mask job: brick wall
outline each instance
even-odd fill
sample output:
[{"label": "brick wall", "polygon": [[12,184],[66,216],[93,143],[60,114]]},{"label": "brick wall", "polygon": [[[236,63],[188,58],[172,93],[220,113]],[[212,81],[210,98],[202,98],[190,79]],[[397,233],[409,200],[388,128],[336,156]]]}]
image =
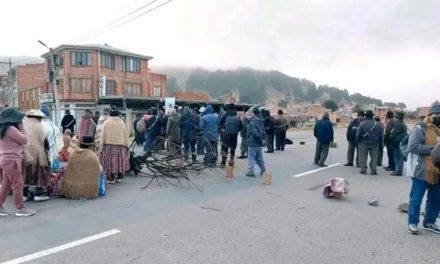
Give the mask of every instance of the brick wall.
[{"label": "brick wall", "polygon": [[17,66],[17,76],[18,98],[18,105],[25,111],[33,109],[39,108],[39,93],[46,93],[46,82],[47,70],[45,63],[40,63],[38,64],[28,64],[20,66]]}]

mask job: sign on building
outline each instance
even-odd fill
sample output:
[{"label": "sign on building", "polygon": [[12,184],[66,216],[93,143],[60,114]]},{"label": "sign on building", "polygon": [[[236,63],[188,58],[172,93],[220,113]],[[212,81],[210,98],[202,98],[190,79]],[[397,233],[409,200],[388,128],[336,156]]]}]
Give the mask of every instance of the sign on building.
[{"label": "sign on building", "polygon": [[168,114],[171,112],[169,111],[175,107],[175,98],[173,97],[169,97],[165,98],[165,113]]},{"label": "sign on building", "polygon": [[40,104],[47,103],[53,103],[54,101],[54,97],[52,93],[44,93],[39,95],[39,100]]},{"label": "sign on building", "polygon": [[106,96],[106,76],[104,75],[100,75],[99,80],[99,92],[100,96]]}]

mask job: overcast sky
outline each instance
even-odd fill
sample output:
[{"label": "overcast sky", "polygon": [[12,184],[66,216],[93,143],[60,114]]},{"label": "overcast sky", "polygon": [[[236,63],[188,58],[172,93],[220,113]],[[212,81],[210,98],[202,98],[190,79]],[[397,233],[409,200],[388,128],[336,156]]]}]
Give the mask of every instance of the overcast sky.
[{"label": "overcast sky", "polygon": [[[318,84],[326,84],[390,101],[402,101],[412,108],[421,105],[427,105],[439,98],[440,72],[440,1],[436,0],[237,0],[175,0],[136,20],[98,35],[95,30],[153,0],[78,0],[74,1],[60,0],[16,0],[1,2],[2,39],[0,43],[0,55],[21,55],[38,56],[47,51],[36,41],[40,39],[53,47],[64,43],[87,44],[104,43],[134,52],[154,56],[151,66],[202,66],[212,68],[228,68],[240,66],[282,71],[292,76],[307,78]],[[168,0],[158,0],[140,12],[144,11]]]}]

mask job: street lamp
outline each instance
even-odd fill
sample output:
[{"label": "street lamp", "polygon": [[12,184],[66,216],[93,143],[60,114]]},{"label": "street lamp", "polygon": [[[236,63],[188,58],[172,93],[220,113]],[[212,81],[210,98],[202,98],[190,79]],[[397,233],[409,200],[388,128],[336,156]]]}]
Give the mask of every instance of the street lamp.
[{"label": "street lamp", "polygon": [[39,42],[40,44],[48,49],[49,49],[49,55],[51,58],[51,70],[53,74],[52,82],[54,91],[55,109],[55,118],[54,122],[58,125],[60,120],[59,119],[59,110],[60,112],[59,101],[58,90],[56,77],[55,75],[56,71],[55,64],[55,54],[52,48],[48,47],[45,43],[40,40],[38,40],[38,44]]}]

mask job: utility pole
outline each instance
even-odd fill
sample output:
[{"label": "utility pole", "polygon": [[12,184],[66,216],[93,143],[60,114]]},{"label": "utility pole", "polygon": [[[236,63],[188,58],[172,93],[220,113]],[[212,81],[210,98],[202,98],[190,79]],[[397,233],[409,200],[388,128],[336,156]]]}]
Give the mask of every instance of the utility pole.
[{"label": "utility pole", "polygon": [[5,64],[9,65],[8,76],[7,80],[8,82],[8,88],[9,102],[10,106],[15,107],[14,102],[15,102],[13,96],[12,85],[11,85],[12,83],[9,75],[11,71],[12,67],[11,57],[10,59],[9,57],[8,62],[1,62],[0,60],[0,64]]},{"label": "utility pole", "polygon": [[59,121],[60,112],[59,114],[60,109],[59,104],[59,100],[57,82],[57,75],[55,63],[55,53],[53,49],[48,47],[45,43],[40,40],[38,40],[39,43],[45,47],[49,49],[49,56],[51,59],[51,70],[53,74],[52,81],[54,91],[55,109],[55,116],[54,121],[56,125],[59,125],[60,119]]}]

